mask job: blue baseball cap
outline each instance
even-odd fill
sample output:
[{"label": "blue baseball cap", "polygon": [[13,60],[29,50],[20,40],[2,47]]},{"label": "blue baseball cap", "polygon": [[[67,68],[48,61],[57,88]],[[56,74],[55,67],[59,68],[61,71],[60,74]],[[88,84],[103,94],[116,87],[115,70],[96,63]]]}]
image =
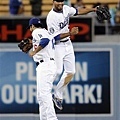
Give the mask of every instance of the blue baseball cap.
[{"label": "blue baseball cap", "polygon": [[29,22],[29,26],[26,28],[29,29],[32,24],[34,25],[41,24],[42,26],[42,24],[39,18],[34,17],[30,19]]}]

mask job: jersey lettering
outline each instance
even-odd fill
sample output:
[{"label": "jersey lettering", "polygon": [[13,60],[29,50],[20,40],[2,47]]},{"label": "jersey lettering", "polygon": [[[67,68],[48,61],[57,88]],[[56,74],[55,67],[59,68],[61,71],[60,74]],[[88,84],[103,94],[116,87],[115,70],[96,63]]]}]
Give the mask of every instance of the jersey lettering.
[{"label": "jersey lettering", "polygon": [[53,27],[52,26],[49,30],[52,35],[55,31]]},{"label": "jersey lettering", "polygon": [[68,26],[69,21],[69,17],[66,17],[64,21],[65,22],[60,22],[59,25],[60,29],[63,29],[67,24]]},{"label": "jersey lettering", "polygon": [[43,36],[40,34],[37,35],[41,38]]}]

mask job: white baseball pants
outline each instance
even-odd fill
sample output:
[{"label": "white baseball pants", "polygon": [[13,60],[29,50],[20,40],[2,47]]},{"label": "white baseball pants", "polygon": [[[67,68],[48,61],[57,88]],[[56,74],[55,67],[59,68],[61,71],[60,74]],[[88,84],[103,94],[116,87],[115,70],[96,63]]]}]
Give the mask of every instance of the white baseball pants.
[{"label": "white baseball pants", "polygon": [[[65,82],[66,77],[67,79],[68,74],[73,74],[74,76],[75,72],[75,57],[73,47],[71,42],[70,40],[66,42],[62,42],[57,45],[55,45],[55,60],[57,67],[57,77],[62,73],[63,69],[64,66],[64,71],[60,79],[60,80],[57,85],[54,92],[55,96],[60,99],[63,99],[63,93],[67,84],[65,85],[64,86]],[[72,79],[71,77],[70,80]]]},{"label": "white baseball pants", "polygon": [[55,80],[56,72],[56,68],[55,61],[53,60],[48,60],[50,61],[43,62],[38,65],[36,69],[37,85],[37,99],[39,104],[39,108],[40,120],[58,120],[56,116],[56,115],[53,102],[52,99],[52,95],[51,93],[53,85],[53,81]]}]

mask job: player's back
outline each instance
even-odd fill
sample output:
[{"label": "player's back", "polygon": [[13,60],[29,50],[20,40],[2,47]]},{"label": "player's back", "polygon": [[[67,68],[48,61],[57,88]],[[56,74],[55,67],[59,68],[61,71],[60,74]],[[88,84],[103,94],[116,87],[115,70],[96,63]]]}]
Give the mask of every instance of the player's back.
[{"label": "player's back", "polygon": [[33,46],[34,46],[33,50],[38,47],[41,40],[49,39],[49,43],[41,50],[35,55],[33,57],[36,62],[40,60],[40,59],[53,58],[54,58],[54,48],[52,35],[51,37],[50,35],[46,29],[40,29],[38,28],[34,30],[32,34],[33,38]]}]

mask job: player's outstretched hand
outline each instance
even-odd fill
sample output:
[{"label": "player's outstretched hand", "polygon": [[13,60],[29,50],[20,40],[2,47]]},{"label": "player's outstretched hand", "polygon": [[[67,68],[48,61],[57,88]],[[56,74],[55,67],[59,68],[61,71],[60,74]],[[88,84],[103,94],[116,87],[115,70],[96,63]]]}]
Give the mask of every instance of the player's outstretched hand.
[{"label": "player's outstretched hand", "polygon": [[73,27],[70,32],[70,35],[74,35],[78,34],[79,30],[78,27]]}]

